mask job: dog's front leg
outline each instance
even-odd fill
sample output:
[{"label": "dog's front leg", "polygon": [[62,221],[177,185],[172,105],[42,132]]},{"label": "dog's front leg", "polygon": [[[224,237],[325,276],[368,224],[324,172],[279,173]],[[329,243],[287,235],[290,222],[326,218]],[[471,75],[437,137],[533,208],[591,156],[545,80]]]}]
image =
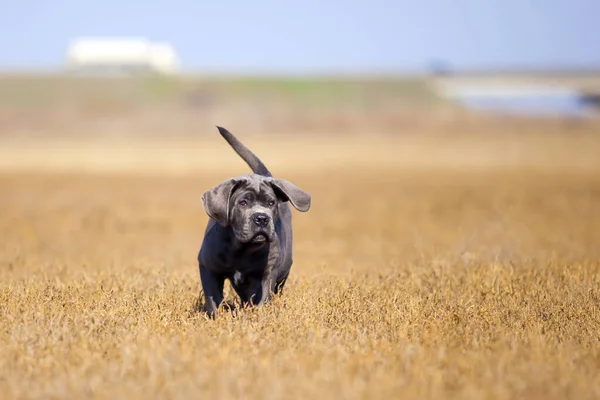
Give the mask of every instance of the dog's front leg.
[{"label": "dog's front leg", "polygon": [[200,276],[205,299],[204,310],[208,315],[212,317],[223,300],[224,277],[219,276],[206,269],[203,265],[200,265]]},{"label": "dog's front leg", "polygon": [[270,273],[266,273],[261,282],[260,298],[257,305],[262,305],[270,300],[275,289],[275,281],[272,277]]}]

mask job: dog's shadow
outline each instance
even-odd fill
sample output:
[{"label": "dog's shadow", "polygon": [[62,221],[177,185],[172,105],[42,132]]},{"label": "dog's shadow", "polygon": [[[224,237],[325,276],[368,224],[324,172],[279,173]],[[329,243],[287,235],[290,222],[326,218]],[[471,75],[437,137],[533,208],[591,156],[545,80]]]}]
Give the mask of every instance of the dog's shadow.
[{"label": "dog's shadow", "polygon": [[[220,315],[229,315],[234,318],[239,317],[241,313],[256,312],[262,307],[251,303],[241,303],[238,301],[228,299],[224,299],[221,304],[213,315],[211,315],[205,311],[204,307],[205,303],[203,299],[202,291],[194,300],[190,308],[188,313],[190,317],[197,316],[199,315],[204,317],[209,320],[213,320]],[[275,304],[282,293],[274,294],[269,304]],[[284,301],[283,305],[285,305]]]},{"label": "dog's shadow", "polygon": [[229,314],[234,318],[239,315],[242,310],[250,310],[256,307],[250,304],[244,305],[239,303],[232,300],[224,300],[218,308],[215,315],[211,315],[205,311],[204,306],[203,296],[201,294],[196,297],[189,311],[190,316],[199,315],[203,316],[207,319],[215,319],[216,316],[220,314]]}]

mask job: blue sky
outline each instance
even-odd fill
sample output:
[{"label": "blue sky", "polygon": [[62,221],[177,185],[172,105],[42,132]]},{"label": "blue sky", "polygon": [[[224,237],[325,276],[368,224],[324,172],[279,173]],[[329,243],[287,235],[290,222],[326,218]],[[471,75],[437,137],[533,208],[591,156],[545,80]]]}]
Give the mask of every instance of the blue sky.
[{"label": "blue sky", "polygon": [[137,0],[127,1],[109,0],[89,2],[82,0],[4,0],[0,12],[0,68],[56,67],[62,63],[69,40],[78,36],[145,36],[150,39],[169,41],[177,50],[184,68],[227,73],[307,73],[420,71],[433,59],[443,59],[456,68],[515,67],[600,67],[600,0],[395,0],[307,0],[299,1],[253,0],[206,1],[194,0]]}]

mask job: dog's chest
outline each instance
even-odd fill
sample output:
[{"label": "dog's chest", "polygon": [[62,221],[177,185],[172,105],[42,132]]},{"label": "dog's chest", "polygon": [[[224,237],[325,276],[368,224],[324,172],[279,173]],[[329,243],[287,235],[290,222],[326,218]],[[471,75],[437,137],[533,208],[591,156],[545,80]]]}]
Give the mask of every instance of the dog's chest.
[{"label": "dog's chest", "polygon": [[221,264],[223,273],[224,271],[235,285],[241,285],[250,280],[260,279],[276,264],[280,251],[278,247],[278,243],[275,243],[262,251],[248,252],[224,252],[220,255],[219,260]]},{"label": "dog's chest", "polygon": [[239,288],[248,286],[254,282],[260,282],[265,273],[265,269],[236,269],[231,272],[228,277],[231,281],[234,286]]},{"label": "dog's chest", "polygon": [[243,284],[245,280],[243,275],[241,271],[235,271],[232,278],[234,285],[239,286]]}]

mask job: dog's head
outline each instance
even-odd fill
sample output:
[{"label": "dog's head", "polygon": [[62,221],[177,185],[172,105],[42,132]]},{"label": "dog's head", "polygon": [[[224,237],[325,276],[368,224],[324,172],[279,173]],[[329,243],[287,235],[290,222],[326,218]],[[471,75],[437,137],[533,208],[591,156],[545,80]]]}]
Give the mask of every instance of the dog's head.
[{"label": "dog's head", "polygon": [[275,223],[279,217],[279,204],[288,201],[299,211],[304,212],[309,210],[312,196],[289,181],[254,174],[250,174],[230,179],[204,192],[202,198],[204,208],[208,216],[212,218],[223,227],[231,227],[237,239],[242,243],[263,243],[273,241],[274,237]]}]

